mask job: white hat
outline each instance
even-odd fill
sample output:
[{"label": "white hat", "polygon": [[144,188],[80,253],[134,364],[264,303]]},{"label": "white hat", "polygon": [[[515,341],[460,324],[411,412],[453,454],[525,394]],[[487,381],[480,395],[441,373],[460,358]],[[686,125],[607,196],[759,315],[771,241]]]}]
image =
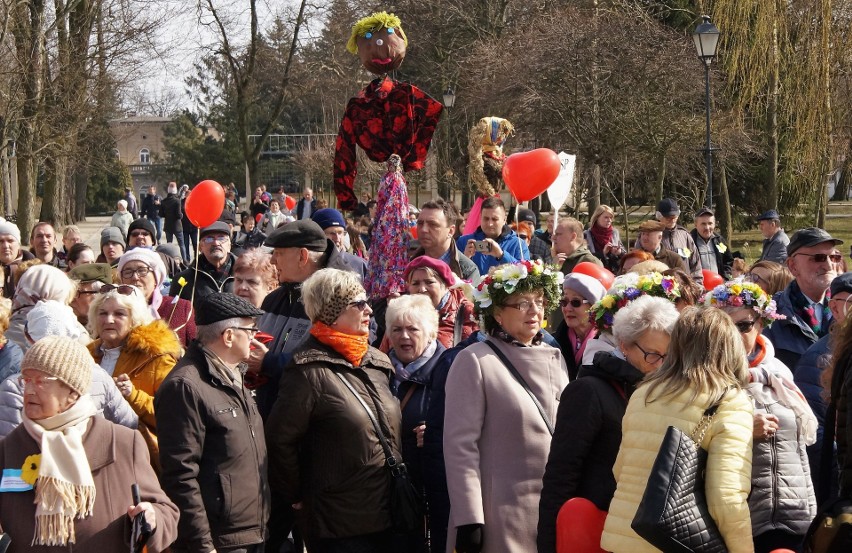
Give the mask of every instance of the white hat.
[{"label": "white hat", "polygon": [[127,251],[121,255],[118,265],[119,275],[126,264],[131,261],[139,261],[149,266],[153,271],[156,281],[156,285],[160,286],[167,277],[167,271],[160,255],[151,249],[143,247],[137,247]]},{"label": "white hat", "polygon": [[21,234],[19,228],[14,224],[1,217],[0,218],[0,235],[4,234],[11,235],[16,239],[19,243],[21,239]]},{"label": "white hat", "polygon": [[34,343],[48,336],[63,336],[71,338],[86,344],[92,340],[86,330],[78,321],[71,307],[54,300],[39,301],[27,314],[26,331]]}]

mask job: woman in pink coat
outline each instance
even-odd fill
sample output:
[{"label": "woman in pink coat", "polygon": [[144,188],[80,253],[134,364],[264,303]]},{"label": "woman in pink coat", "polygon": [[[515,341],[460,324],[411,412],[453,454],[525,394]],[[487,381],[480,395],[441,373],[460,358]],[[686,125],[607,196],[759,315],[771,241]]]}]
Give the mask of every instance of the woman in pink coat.
[{"label": "woman in pink coat", "polygon": [[[449,371],[446,387],[444,450],[451,507],[446,551],[462,553],[525,553],[536,550],[536,533],[539,499],[560,394],[568,382],[567,368],[559,350],[541,343],[541,328],[544,317],[559,302],[562,274],[537,262],[525,261],[498,267],[470,292],[489,336],[486,341],[474,344],[459,353]],[[514,377],[505,360],[518,372]]]}]

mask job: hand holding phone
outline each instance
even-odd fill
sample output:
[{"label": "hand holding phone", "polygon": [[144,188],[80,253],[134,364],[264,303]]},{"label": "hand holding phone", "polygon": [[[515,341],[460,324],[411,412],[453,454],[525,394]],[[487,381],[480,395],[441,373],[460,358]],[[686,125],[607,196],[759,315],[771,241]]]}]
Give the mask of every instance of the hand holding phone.
[{"label": "hand holding phone", "polygon": [[478,252],[486,253],[491,251],[491,243],[487,240],[475,240],[475,250]]}]

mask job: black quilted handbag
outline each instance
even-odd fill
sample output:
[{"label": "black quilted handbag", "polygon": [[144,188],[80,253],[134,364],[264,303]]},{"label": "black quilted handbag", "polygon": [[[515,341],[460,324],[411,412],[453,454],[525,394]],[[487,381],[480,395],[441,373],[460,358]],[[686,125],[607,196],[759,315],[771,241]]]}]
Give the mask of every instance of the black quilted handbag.
[{"label": "black quilted handbag", "polygon": [[668,553],[723,553],[727,551],[725,543],[707,508],[704,477],[708,453],[699,446],[718,408],[718,403],[706,410],[690,436],[675,427],[669,426],[651,471],[646,489],[631,526],[636,533],[657,548]]}]

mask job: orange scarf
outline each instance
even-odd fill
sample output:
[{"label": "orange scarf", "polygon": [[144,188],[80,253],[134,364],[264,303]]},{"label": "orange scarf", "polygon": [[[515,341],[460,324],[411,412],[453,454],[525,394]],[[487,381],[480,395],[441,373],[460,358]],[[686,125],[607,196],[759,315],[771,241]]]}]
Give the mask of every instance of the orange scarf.
[{"label": "orange scarf", "polygon": [[766,355],[765,338],[759,334],[756,341],[756,353],[754,358],[749,361],[749,367],[752,368],[757,367],[764,359]]},{"label": "orange scarf", "polygon": [[369,347],[368,335],[355,335],[343,333],[332,328],[321,321],[316,321],[310,330],[310,334],[322,343],[332,348],[341,355],[355,367],[359,367]]}]

